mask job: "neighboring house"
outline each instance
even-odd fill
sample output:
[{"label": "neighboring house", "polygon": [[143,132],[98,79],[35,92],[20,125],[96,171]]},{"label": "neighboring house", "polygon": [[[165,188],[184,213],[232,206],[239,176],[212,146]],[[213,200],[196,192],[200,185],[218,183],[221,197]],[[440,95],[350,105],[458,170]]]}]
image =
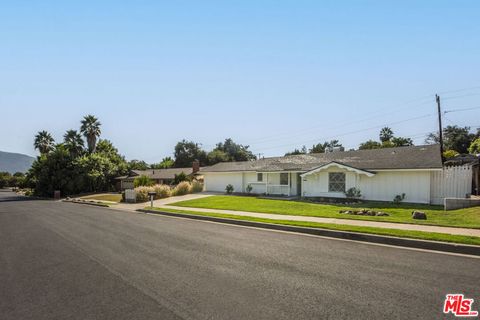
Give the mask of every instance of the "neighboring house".
[{"label": "neighboring house", "polygon": [[232,184],[235,192],[245,192],[248,185],[252,187],[252,193],[260,194],[328,198],[344,198],[346,190],[353,187],[359,189],[363,200],[392,201],[396,195],[406,194],[404,202],[421,203],[441,203],[446,196],[462,197],[471,192],[471,171],[465,170],[457,174],[448,174],[448,185],[455,179],[455,194],[450,194],[440,187],[433,186],[439,178],[446,180],[439,145],[403,147],[352,151],[297,155],[259,159],[254,161],[226,162],[203,168],[199,172],[204,175],[205,191],[224,192],[226,185]]},{"label": "neighboring house", "polygon": [[201,169],[198,162],[193,162],[192,167],[182,168],[154,169],[142,170],[133,170],[126,176],[117,177],[116,180],[118,181],[117,185],[117,189],[123,190],[128,189],[134,189],[134,182],[135,178],[144,175],[148,177],[153,180],[157,184],[171,184],[173,181],[176,175],[183,173],[188,177],[192,178],[195,177],[199,179],[198,171]]}]

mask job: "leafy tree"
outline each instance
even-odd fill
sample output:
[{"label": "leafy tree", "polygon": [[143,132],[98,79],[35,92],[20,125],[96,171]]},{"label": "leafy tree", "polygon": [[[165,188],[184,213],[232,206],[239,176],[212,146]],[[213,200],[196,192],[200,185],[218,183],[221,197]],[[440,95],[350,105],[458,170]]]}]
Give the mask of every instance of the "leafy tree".
[{"label": "leafy tree", "polygon": [[12,180],[12,175],[8,172],[0,172],[0,189],[5,188],[5,187],[10,186],[11,178]]},{"label": "leafy tree", "polygon": [[285,153],[285,156],[294,155],[298,155],[305,154],[307,153],[307,149],[306,146],[303,146],[302,149],[298,150],[300,149],[295,148],[293,151]]},{"label": "leafy tree", "polygon": [[101,134],[101,130],[100,128],[101,124],[95,116],[91,115],[88,115],[84,117],[84,118],[81,122],[81,128],[80,130],[87,140],[88,149],[90,153],[91,153],[95,152],[97,139],[100,135]]},{"label": "leafy tree", "polygon": [[394,134],[391,128],[387,127],[385,127],[381,129],[379,136],[381,142],[384,142],[389,141],[393,138]]},{"label": "leafy tree", "polygon": [[311,149],[310,148],[309,153],[325,153],[326,150],[331,148],[342,147],[342,144],[337,140],[332,140],[329,142],[319,143],[315,145],[313,145]]},{"label": "leafy tree", "polygon": [[392,137],[391,140],[390,140],[394,147],[408,146],[412,146],[413,145],[413,141],[411,138],[397,137]]},{"label": "leafy tree", "polygon": [[[231,138],[227,138],[223,143],[221,142],[218,143],[213,151],[221,151],[228,156],[228,161],[244,161],[253,160],[257,158],[249,149],[249,145],[243,145],[235,143]],[[212,164],[214,163],[209,163]]]},{"label": "leafy tree", "polygon": [[477,138],[471,143],[469,148],[468,150],[470,154],[480,154],[480,138]]},{"label": "leafy tree", "polygon": [[54,140],[50,133],[44,130],[37,133],[34,140],[34,145],[35,149],[39,150],[40,154],[46,154],[54,149]]},{"label": "leafy tree", "polygon": [[226,162],[230,161],[230,158],[228,154],[221,150],[215,149],[213,150],[207,154],[208,163],[211,165],[221,162]]},{"label": "leafy tree", "polygon": [[201,149],[200,145],[192,141],[187,141],[184,139],[176,144],[174,153],[175,159],[175,167],[188,167],[192,166],[193,161],[199,160],[201,165],[205,165],[207,162],[207,155],[205,151]]},{"label": "leafy tree", "polygon": [[372,140],[368,140],[368,141],[361,143],[359,147],[359,150],[376,149],[382,148],[382,144],[376,141]]},{"label": "leafy tree", "polygon": [[114,147],[111,141],[104,139],[100,139],[97,145],[96,149],[96,153],[104,156],[108,158],[116,167],[119,175],[125,174],[129,171],[127,162],[123,156],[119,154],[118,149]]},{"label": "leafy tree", "polygon": [[161,162],[156,164],[153,164],[149,167],[152,169],[165,169],[170,168],[174,166],[175,162],[171,157],[164,157]]},{"label": "leafy tree", "polygon": [[185,173],[181,172],[179,174],[175,174],[174,177],[172,184],[177,185],[181,182],[185,181],[189,181],[189,179]]},{"label": "leafy tree", "polygon": [[457,151],[453,150],[447,150],[443,152],[443,156],[445,159],[449,159],[454,157],[460,154]]},{"label": "leafy tree", "polygon": [[134,186],[135,188],[141,186],[150,186],[154,185],[154,181],[147,176],[146,175],[142,175],[140,176],[135,178],[134,181]]},{"label": "leafy tree", "polygon": [[82,154],[84,150],[84,142],[81,135],[75,130],[68,130],[64,136],[64,144],[71,154],[75,156],[78,156]]},{"label": "leafy tree", "polygon": [[[470,132],[470,127],[460,127],[456,125],[449,125],[443,129],[443,139],[444,149],[449,150],[454,150],[458,152],[463,154],[468,153],[468,149],[470,145],[477,135]],[[439,143],[439,137],[438,132],[434,133],[430,133],[427,137],[425,141],[428,145],[429,144]]]},{"label": "leafy tree", "polygon": [[149,166],[145,161],[141,160],[132,160],[128,162],[128,170],[146,170],[150,167]]}]

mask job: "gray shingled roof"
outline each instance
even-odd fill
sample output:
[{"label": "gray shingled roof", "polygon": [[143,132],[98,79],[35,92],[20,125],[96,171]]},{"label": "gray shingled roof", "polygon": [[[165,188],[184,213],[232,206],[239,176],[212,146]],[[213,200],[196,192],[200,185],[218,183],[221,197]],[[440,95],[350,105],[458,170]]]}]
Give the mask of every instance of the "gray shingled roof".
[{"label": "gray shingled roof", "polygon": [[192,174],[193,173],[193,169],[192,167],[188,167],[186,168],[178,168],[160,169],[138,170],[132,170],[133,176],[131,173],[128,177],[130,178],[138,176],[145,175],[150,178],[153,179],[174,179],[174,177],[182,172],[187,176]]},{"label": "gray shingled roof", "polygon": [[442,168],[442,164],[439,145],[426,145],[422,146],[402,147],[367,150],[347,151],[342,152],[322,153],[266,158],[253,161],[231,162],[222,162],[209,167],[205,167],[200,170],[200,173],[207,172],[261,171],[261,172],[274,171],[308,171],[333,161],[347,165],[356,168],[366,170],[395,169],[421,169]]}]

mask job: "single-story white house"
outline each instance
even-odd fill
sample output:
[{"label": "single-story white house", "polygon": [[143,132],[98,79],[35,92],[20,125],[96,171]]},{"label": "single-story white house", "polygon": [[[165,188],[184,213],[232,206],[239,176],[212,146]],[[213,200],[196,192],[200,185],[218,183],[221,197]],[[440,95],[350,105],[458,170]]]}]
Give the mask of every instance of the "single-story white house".
[{"label": "single-story white house", "polygon": [[345,198],[345,191],[352,187],[359,189],[364,200],[385,201],[392,201],[396,195],[405,194],[404,202],[441,204],[444,197],[464,197],[471,192],[472,183],[471,168],[464,167],[446,172],[443,165],[439,145],[416,146],[350,151],[295,155],[280,157],[265,158],[252,161],[232,162],[223,162],[199,170],[204,177],[205,191],[225,192],[226,185],[231,184],[234,188],[234,192],[246,193],[251,185],[251,193],[259,194],[327,198]]}]

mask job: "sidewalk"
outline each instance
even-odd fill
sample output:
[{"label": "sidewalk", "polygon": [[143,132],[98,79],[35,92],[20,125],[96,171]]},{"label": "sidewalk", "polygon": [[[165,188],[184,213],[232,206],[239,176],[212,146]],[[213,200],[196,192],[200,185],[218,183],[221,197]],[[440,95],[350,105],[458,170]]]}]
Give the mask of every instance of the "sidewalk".
[{"label": "sidewalk", "polygon": [[[313,222],[334,224],[369,227],[406,230],[442,233],[454,235],[473,236],[480,237],[480,229],[473,229],[452,227],[432,226],[426,225],[408,224],[385,222],[381,222],[361,220],[341,219],[291,215],[261,213],[240,211],[212,209],[185,207],[167,205],[168,203],[172,203],[184,200],[179,197],[175,197],[174,201],[161,203],[154,203],[154,207],[158,208],[173,209],[186,211],[190,211],[225,214],[243,216],[254,217],[268,219],[299,221]],[[203,195],[196,195],[197,197],[201,197]],[[169,199],[161,199],[165,201]]]},{"label": "sidewalk", "polygon": [[[164,206],[168,204],[182,201],[198,199],[212,196],[215,194],[203,193],[195,193],[193,194],[189,194],[181,196],[170,197],[162,199],[154,200],[153,205],[155,207],[160,207]],[[112,209],[119,209],[123,210],[134,211],[139,209],[143,209],[150,206],[150,201],[143,203],[119,203],[112,206]]]}]

